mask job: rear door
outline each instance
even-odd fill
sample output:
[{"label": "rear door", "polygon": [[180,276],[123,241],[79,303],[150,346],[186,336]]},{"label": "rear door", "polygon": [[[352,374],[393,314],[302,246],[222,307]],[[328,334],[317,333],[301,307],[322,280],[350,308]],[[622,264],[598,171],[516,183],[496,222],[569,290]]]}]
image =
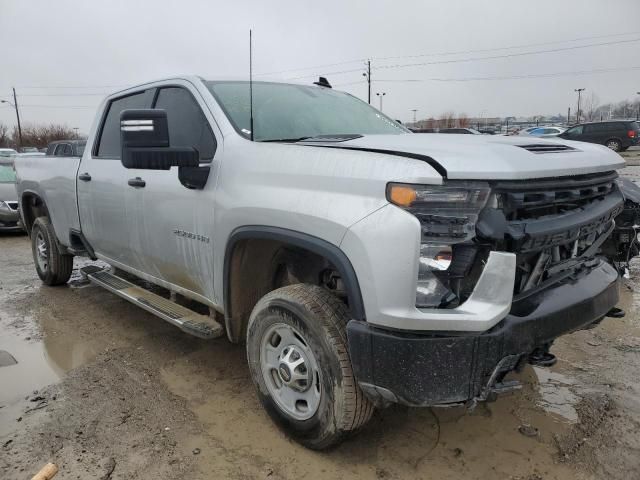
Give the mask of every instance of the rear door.
[{"label": "rear door", "polygon": [[121,153],[120,138],[120,111],[127,109],[138,109],[148,107],[152,101],[146,90],[111,100],[106,108],[93,146],[83,157],[79,167],[77,184],[79,211],[82,231],[97,254],[107,259],[130,267],[133,262],[130,248],[129,229],[127,222],[127,206],[124,200],[128,191],[126,170],[120,160]]},{"label": "rear door", "polygon": [[144,187],[129,187],[126,194],[127,202],[133,209],[129,218],[130,246],[134,256],[137,269],[157,279],[207,298],[213,298],[213,236],[214,212],[213,189],[217,175],[218,163],[215,157],[218,142],[214,133],[215,123],[204,101],[198,92],[186,83],[161,87],[156,92],[153,108],[164,109],[167,114],[171,147],[195,147],[199,152],[201,165],[211,167],[207,185],[203,190],[189,189],[182,185],[178,176],[178,168],[174,167],[169,170],[127,170],[127,179],[139,178],[144,181]]}]

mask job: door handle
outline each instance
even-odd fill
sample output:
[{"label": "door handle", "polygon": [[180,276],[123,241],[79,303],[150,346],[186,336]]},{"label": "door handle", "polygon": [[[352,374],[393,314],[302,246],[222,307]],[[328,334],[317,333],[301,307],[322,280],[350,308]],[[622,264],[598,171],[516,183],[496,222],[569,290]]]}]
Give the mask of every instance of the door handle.
[{"label": "door handle", "polygon": [[86,173],[79,174],[78,177],[79,180],[87,182],[92,180],[90,179],[92,178],[90,174],[85,172]]},{"label": "door handle", "polygon": [[146,182],[142,179],[140,177],[136,177],[128,180],[128,184],[129,186],[142,188],[146,186]]}]

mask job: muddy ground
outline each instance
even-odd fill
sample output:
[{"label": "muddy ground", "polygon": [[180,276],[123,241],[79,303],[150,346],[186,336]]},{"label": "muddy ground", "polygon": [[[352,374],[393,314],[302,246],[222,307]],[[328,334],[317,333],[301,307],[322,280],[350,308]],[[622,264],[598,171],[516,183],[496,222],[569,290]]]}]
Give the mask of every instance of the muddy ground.
[{"label": "muddy ground", "polygon": [[524,383],[524,389],[474,409],[411,409],[396,407],[378,412],[365,430],[335,450],[321,453],[308,451],[294,443],[276,429],[259,406],[249,378],[244,349],[222,339],[206,342],[189,336],[99,287],[73,285],[53,288],[42,286],[33,268],[28,237],[0,234],[0,349],[9,352],[18,363],[0,353],[0,383],[0,479],[28,479],[50,460],[61,466],[57,479],[331,479],[335,478],[436,479],[636,479],[640,471],[640,262],[622,292],[622,306],[629,312],[623,320],[607,319],[594,330],[578,332],[558,340],[553,350],[560,360],[552,369],[527,368],[516,377]]}]

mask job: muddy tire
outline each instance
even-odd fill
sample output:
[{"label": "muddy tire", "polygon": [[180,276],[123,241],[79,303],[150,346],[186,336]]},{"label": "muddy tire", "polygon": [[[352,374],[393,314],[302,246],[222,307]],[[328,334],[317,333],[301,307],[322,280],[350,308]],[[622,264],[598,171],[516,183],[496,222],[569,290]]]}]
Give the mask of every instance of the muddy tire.
[{"label": "muddy tire", "polygon": [[59,250],[57,239],[51,223],[47,217],[38,217],[32,226],[31,235],[32,252],[37,273],[40,279],[47,285],[53,286],[57,285],[64,284],[68,281],[71,275],[73,266],[73,256],[61,254]]},{"label": "muddy tire", "polygon": [[314,285],[297,284],[278,289],[264,296],[255,306],[250,317],[247,334],[247,353],[251,376],[262,404],[275,423],[289,435],[308,448],[321,450],[337,444],[349,434],[366,424],[373,412],[373,406],[364,396],[354,378],[347,347],[346,326],[349,317],[346,305],[325,289]]}]

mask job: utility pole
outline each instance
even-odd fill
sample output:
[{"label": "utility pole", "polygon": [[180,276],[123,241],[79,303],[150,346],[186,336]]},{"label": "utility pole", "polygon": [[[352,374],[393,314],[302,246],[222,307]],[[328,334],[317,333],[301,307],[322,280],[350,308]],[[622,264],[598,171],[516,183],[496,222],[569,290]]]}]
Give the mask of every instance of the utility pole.
[{"label": "utility pole", "polygon": [[371,104],[371,62],[369,59],[366,64],[367,66],[367,70],[366,72],[362,74],[367,79],[368,87],[368,103]]},{"label": "utility pole", "polygon": [[[413,122],[415,125],[416,121],[416,114],[418,110],[417,109],[413,109],[411,110],[413,113]],[[640,92],[639,93],[640,95]]]},{"label": "utility pole", "polygon": [[379,109],[382,113],[383,109],[383,98],[386,94],[386,92],[377,92],[376,94],[379,98],[380,105]]},{"label": "utility pole", "polygon": [[570,125],[571,124],[570,119],[571,112],[571,108],[569,105],[568,109],[567,118],[567,125]]},{"label": "utility pole", "polygon": [[[640,121],[640,99],[639,101],[637,110],[636,119],[638,121]],[[638,91],[637,94],[640,95],[640,91]]]},{"label": "utility pole", "polygon": [[22,136],[21,124],[20,120],[18,104],[16,95],[15,88],[12,88],[14,101],[13,103],[7,100],[0,100],[0,103],[6,103],[14,107],[16,113],[19,138],[19,143],[18,148],[20,149],[21,148],[23,143]]},{"label": "utility pole", "polygon": [[573,90],[578,93],[577,111],[576,116],[576,123],[580,123],[580,106],[581,92],[587,89],[585,88],[579,88]]}]

